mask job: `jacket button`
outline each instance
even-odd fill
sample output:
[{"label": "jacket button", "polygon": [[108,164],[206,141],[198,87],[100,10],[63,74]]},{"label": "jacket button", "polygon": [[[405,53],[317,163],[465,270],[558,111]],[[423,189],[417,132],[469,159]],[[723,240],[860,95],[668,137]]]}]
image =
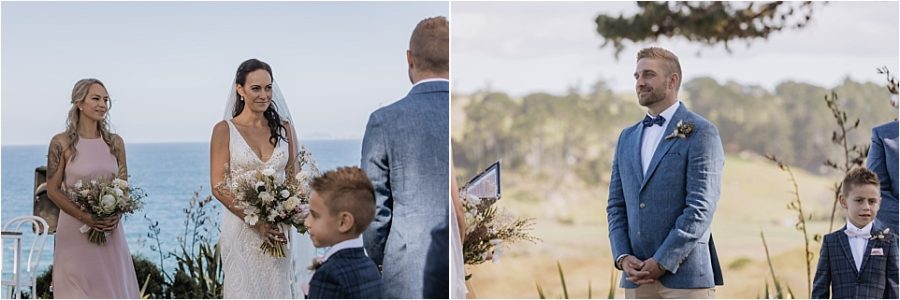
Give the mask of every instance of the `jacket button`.
[{"label": "jacket button", "polygon": [[645,208],[646,207],[645,203],[640,203],[639,207],[641,208]]}]

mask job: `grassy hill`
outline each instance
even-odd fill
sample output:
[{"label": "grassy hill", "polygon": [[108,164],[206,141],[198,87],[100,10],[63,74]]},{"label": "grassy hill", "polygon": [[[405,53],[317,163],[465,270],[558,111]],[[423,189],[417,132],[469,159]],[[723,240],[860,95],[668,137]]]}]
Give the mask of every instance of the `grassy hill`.
[{"label": "grassy hill", "polygon": [[[510,172],[504,174],[504,197],[499,204],[522,216],[537,218],[534,234],[544,240],[535,244],[525,243],[512,245],[497,262],[467,267],[474,276],[470,281],[479,298],[537,298],[536,283],[541,285],[547,297],[560,297],[562,293],[556,266],[558,260],[564,269],[570,297],[587,298],[588,284],[592,286],[594,298],[607,296],[613,265],[609,246],[605,208],[608,194],[606,181],[589,187],[576,180],[548,180]],[[721,197],[713,223],[713,230],[727,285],[717,288],[717,298],[755,298],[762,290],[769,275],[760,234],[761,229],[765,233],[778,277],[786,281],[798,297],[805,297],[806,283],[802,233],[793,228],[797,215],[786,207],[793,197],[788,175],[764,159],[750,155],[727,157]],[[830,187],[836,178],[827,178],[795,170],[805,211],[813,213],[815,221],[809,224],[810,234],[827,232],[829,225],[825,216],[830,214],[833,199]],[[819,244],[813,243],[810,248],[818,255]],[[843,223],[843,214],[834,225],[839,228]],[[616,294],[618,298],[623,298],[623,291],[619,288]],[[815,271],[816,257],[813,262],[813,275]]]}]

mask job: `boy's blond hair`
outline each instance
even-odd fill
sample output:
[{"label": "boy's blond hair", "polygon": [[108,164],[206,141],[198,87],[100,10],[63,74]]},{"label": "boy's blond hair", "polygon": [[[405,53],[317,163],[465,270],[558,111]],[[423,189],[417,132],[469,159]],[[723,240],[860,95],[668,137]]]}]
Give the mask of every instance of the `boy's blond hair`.
[{"label": "boy's blond hair", "polygon": [[363,233],[374,218],[375,210],[375,198],[373,185],[363,170],[358,167],[340,167],[334,170],[326,172],[311,181],[310,186],[324,201],[333,216],[340,212],[348,212],[355,218],[353,233]]},{"label": "boy's blond hair", "polygon": [[863,167],[858,167],[853,169],[847,174],[843,180],[842,185],[842,192],[844,195],[846,197],[852,189],[860,185],[873,185],[880,188],[880,182],[878,176],[873,172]]}]

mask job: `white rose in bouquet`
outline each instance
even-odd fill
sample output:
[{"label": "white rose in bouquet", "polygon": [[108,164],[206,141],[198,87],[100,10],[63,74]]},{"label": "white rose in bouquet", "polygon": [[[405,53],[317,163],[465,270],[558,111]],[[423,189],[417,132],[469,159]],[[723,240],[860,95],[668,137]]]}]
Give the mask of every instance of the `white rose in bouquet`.
[{"label": "white rose in bouquet", "polygon": [[289,211],[293,211],[300,203],[300,200],[296,197],[290,197],[283,203],[285,210]]},{"label": "white rose in bouquet", "polygon": [[258,195],[259,199],[263,201],[263,203],[267,203],[266,204],[270,203],[275,200],[274,196],[273,196],[268,192],[267,192],[263,191],[265,192],[260,192]]},{"label": "white rose in bouquet", "polygon": [[275,170],[271,168],[267,168],[261,171],[264,176],[273,176],[275,174]]},{"label": "white rose in bouquet", "polygon": [[104,213],[110,213],[114,211],[117,206],[117,202],[115,197],[110,194],[106,194],[102,196],[100,200],[100,204],[101,208]]},{"label": "white rose in bouquet", "polygon": [[281,190],[280,194],[281,198],[286,198],[290,197],[290,191],[289,191],[286,189],[282,190]]},{"label": "white rose in bouquet", "polygon": [[83,182],[80,180],[78,180],[74,185],[75,188],[77,189],[81,189],[83,186]]},{"label": "white rose in bouquet", "polygon": [[248,214],[244,216],[244,221],[252,226],[257,224],[259,218],[258,215],[254,214]]},{"label": "white rose in bouquet", "polygon": [[113,185],[120,189],[124,189],[123,190],[128,188],[128,183],[126,180],[122,180],[122,179],[117,178],[112,181],[112,183]]}]

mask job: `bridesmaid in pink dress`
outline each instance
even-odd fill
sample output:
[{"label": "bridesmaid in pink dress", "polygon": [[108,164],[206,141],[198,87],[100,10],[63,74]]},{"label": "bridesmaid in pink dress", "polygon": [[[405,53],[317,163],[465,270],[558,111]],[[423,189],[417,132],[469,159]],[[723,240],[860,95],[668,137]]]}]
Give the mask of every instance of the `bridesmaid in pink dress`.
[{"label": "bridesmaid in pink dress", "polygon": [[[127,178],[127,172],[124,143],[120,136],[110,133],[107,118],[109,99],[105,86],[98,79],[82,79],[75,84],[72,95],[72,107],[69,113],[66,131],[53,137],[50,143],[48,158],[48,173],[47,186],[50,199],[61,209],[55,241],[52,281],[54,298],[140,298],[140,292],[131,256],[119,216],[105,219],[93,220],[89,214],[80,210],[78,206],[68,198],[62,189],[62,183],[71,188],[78,180],[111,180],[116,177]],[[92,244],[79,230],[84,224],[99,230],[111,232],[104,245]]]}]

